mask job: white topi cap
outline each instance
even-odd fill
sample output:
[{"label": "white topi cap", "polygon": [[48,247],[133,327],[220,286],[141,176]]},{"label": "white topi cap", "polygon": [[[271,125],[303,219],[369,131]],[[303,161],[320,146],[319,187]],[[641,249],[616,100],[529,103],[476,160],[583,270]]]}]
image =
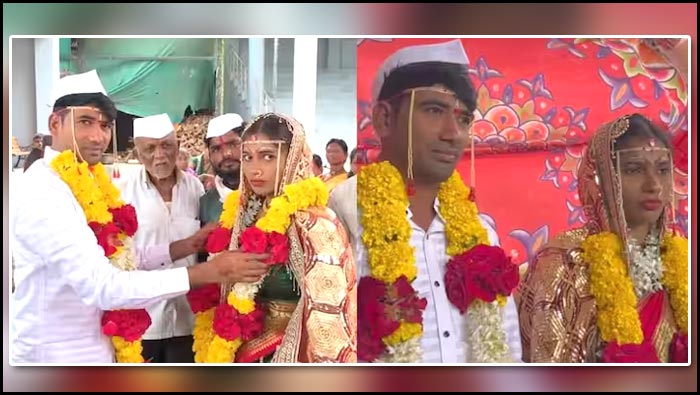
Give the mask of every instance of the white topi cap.
[{"label": "white topi cap", "polygon": [[227,113],[214,118],[210,120],[208,124],[206,138],[219,137],[238,127],[240,127],[243,123],[243,119],[239,114],[233,113]]},{"label": "white topi cap", "polygon": [[57,100],[65,96],[74,94],[95,93],[101,93],[107,95],[106,91],[95,69],[90,71],[85,73],[66,76],[58,80],[51,93],[51,101],[50,106],[53,106]]},{"label": "white topi cap", "polygon": [[383,62],[376,75],[372,87],[372,101],[376,103],[386,78],[396,69],[410,64],[428,62],[434,62],[451,63],[464,65],[468,65],[469,61],[462,43],[461,39],[457,39],[436,44],[418,45],[401,48]]},{"label": "white topi cap", "polygon": [[134,138],[143,137],[158,139],[163,138],[174,132],[174,127],[167,113],[134,119],[133,136]]}]

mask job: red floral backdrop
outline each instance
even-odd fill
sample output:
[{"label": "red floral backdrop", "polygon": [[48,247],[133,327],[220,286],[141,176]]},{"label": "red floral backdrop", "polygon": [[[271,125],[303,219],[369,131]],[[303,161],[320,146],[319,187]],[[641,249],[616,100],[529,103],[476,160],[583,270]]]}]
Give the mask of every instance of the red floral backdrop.
[{"label": "red floral backdrop", "polygon": [[[625,39],[480,38],[464,38],[463,43],[470,62],[470,74],[478,93],[478,114],[472,130],[475,137],[477,203],[481,212],[489,218],[499,234],[502,247],[519,263],[527,262],[550,238],[563,231],[583,225],[584,219],[578,197],[576,173],[586,144],[599,125],[625,113],[640,112],[667,128],[674,144],[675,184],[678,226],[687,232],[687,132],[687,87],[674,67],[642,40]],[[377,70],[388,56],[403,46],[440,42],[448,39],[362,39],[358,41],[357,57],[358,107],[358,160],[360,164],[373,162],[381,148],[371,126],[371,85]],[[457,168],[469,184],[470,156],[467,150]]]}]

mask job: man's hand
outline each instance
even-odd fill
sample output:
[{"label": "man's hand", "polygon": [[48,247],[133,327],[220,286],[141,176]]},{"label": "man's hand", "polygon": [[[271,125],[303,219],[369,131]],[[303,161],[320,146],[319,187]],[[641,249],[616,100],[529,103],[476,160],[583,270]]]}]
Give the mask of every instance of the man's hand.
[{"label": "man's hand", "polygon": [[267,271],[269,267],[264,261],[269,258],[269,254],[253,254],[243,253],[239,251],[225,251],[220,253],[209,261],[188,268],[190,279],[190,284],[192,288],[211,283],[234,283],[245,282],[250,283],[258,281]]},{"label": "man's hand", "polygon": [[203,185],[205,190],[209,190],[215,187],[215,178],[213,175],[204,173],[206,174],[202,174],[198,176]]},{"label": "man's hand", "polygon": [[215,223],[209,223],[205,225],[192,235],[189,239],[191,248],[196,252],[200,252],[205,248],[208,236],[219,224]]},{"label": "man's hand", "polygon": [[201,228],[190,237],[176,241],[170,244],[170,252],[171,260],[175,261],[204,250],[208,236],[218,225],[217,223],[209,223]]}]

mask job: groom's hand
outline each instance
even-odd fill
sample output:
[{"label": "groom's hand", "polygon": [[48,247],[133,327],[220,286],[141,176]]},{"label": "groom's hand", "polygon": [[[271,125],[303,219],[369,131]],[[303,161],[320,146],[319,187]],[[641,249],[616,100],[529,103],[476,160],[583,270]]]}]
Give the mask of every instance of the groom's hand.
[{"label": "groom's hand", "polygon": [[204,263],[187,268],[190,276],[190,284],[192,288],[209,283],[236,283],[243,282],[250,283],[258,281],[267,271],[269,266],[263,263],[270,256],[267,254],[253,254],[243,253],[239,251],[225,251],[218,254],[210,260]]}]

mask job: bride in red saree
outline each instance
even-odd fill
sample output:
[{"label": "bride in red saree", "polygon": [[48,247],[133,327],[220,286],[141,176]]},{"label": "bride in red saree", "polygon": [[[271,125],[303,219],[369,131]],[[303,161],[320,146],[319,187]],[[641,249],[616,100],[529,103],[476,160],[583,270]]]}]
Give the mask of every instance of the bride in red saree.
[{"label": "bride in red saree", "polygon": [[579,195],[587,220],[586,227],[565,232],[544,246],[528,269],[517,300],[524,362],[581,362],[630,363],[687,362],[688,298],[688,241],[673,230],[672,172],[673,168],[670,145],[665,132],[640,114],[624,116],[602,126],[593,137],[579,170]]}]

